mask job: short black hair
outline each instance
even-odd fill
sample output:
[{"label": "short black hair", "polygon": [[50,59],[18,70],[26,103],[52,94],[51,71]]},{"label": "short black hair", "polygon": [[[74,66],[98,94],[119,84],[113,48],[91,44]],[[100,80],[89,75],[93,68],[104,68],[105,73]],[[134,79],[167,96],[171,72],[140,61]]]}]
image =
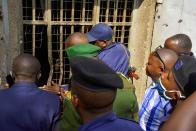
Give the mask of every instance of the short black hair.
[{"label": "short black hair", "polygon": [[178,41],[179,48],[180,48],[185,52],[187,53],[190,52],[190,51],[192,47],[192,42],[189,36],[185,34],[177,34],[171,37],[171,39],[175,41]]},{"label": "short black hair", "polygon": [[21,54],[16,57],[15,58],[13,61],[12,70],[15,75],[22,75],[28,77],[32,77],[34,75],[38,74],[40,72],[41,66],[41,65],[37,58],[30,54],[22,53],[24,54]]},{"label": "short black hair", "polygon": [[73,80],[71,83],[71,91],[72,95],[76,95],[84,105],[83,105],[85,109],[91,112],[94,111],[92,112],[100,111],[100,110],[104,111],[105,108],[112,107],[114,101],[116,96],[117,89],[113,90],[110,90],[99,92],[94,91],[86,89],[87,88],[83,88],[79,85],[77,85]]}]

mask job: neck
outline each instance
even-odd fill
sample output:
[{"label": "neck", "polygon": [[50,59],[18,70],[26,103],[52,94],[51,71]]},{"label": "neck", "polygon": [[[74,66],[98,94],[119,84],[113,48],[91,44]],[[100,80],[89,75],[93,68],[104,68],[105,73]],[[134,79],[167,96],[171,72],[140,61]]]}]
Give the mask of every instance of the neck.
[{"label": "neck", "polygon": [[20,82],[32,82],[30,83],[35,82],[35,80],[31,78],[21,76],[17,76],[16,78],[15,76],[15,83]]},{"label": "neck", "polygon": [[106,42],[107,46],[108,46],[112,44],[112,40],[110,40]]}]

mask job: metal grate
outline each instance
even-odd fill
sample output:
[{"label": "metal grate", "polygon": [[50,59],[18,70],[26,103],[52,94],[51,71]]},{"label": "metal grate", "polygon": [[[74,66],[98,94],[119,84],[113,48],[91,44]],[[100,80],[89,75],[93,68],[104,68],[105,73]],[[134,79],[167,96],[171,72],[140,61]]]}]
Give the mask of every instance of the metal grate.
[{"label": "metal grate", "polygon": [[127,46],[129,42],[129,34],[131,26],[131,15],[133,8],[133,0],[40,0],[23,0],[23,12],[24,52],[33,54],[39,59],[43,67],[42,70],[43,75],[41,85],[46,84],[47,80],[49,81],[53,80],[55,82],[59,84],[66,84],[69,80],[69,62],[66,56],[65,48],[63,43],[70,34],[76,32],[87,32],[94,25],[99,22],[103,22],[107,23],[112,26],[114,34],[113,36],[113,40],[124,43]]}]

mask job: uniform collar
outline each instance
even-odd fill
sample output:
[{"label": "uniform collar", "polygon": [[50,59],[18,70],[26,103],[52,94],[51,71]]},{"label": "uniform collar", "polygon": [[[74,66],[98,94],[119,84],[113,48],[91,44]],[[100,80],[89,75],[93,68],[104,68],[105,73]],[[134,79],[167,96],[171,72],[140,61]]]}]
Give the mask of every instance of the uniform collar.
[{"label": "uniform collar", "polygon": [[111,44],[104,48],[104,50],[110,49],[111,48],[115,46],[116,46],[117,43],[113,42]]},{"label": "uniform collar", "polygon": [[24,88],[22,87],[29,88],[37,88],[37,85],[33,82],[18,82],[14,84],[11,88]]},{"label": "uniform collar", "polygon": [[101,116],[100,116],[86,124],[82,125],[79,130],[80,131],[87,131],[88,130],[89,131],[94,129],[95,128],[108,123],[108,122],[116,120],[117,118],[116,114],[114,112],[110,112],[105,114]]}]

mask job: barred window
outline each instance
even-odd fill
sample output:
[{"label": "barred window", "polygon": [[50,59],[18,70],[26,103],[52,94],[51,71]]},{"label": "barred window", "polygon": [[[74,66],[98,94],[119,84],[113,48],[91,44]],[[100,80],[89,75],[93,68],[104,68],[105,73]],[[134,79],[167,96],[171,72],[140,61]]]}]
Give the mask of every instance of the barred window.
[{"label": "barred window", "polygon": [[66,56],[65,48],[63,43],[70,34],[76,32],[88,32],[96,23],[103,22],[109,24],[113,29],[113,41],[121,42],[128,46],[129,42],[129,35],[131,27],[131,18],[133,7],[134,0],[23,0],[23,20],[24,52],[33,54],[39,59],[42,65],[42,76],[41,80],[43,85],[52,80],[59,84],[64,84],[68,83],[69,79],[70,72],[69,67],[69,62]]}]

